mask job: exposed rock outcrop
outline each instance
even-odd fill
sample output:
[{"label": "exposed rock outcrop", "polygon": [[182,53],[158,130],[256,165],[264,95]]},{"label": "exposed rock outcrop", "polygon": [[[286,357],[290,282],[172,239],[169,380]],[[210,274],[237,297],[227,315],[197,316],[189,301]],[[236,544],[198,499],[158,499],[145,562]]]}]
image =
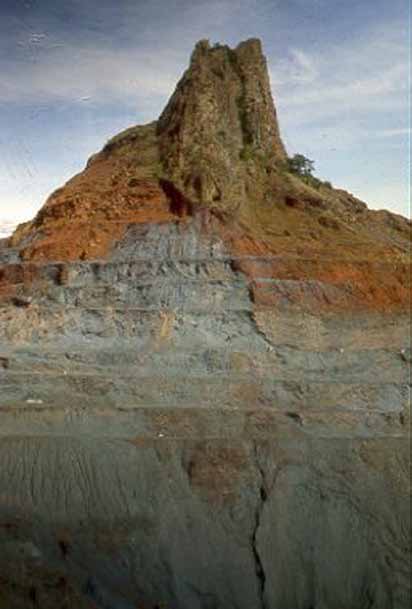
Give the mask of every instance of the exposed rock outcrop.
[{"label": "exposed rock outcrop", "polygon": [[158,122],[130,129],[109,141],[80,174],[52,195],[37,216],[0,246],[0,531],[0,609],[53,608],[144,609],[405,609],[410,607],[410,222],[387,212],[373,212],[349,194],[323,186],[316,191],[283,169],[284,154],[259,41],[251,40],[231,49],[202,42],[196,46],[190,66]]},{"label": "exposed rock outcrop", "polygon": [[[260,164],[269,166],[286,159],[286,153],[280,137],[265,59],[262,53],[260,41],[253,39],[242,43],[234,50],[220,44],[210,48],[208,41],[199,41],[193,53],[190,66],[181,80],[158,122],[161,157],[166,173],[174,183],[200,206],[234,209],[252,197],[247,187],[253,187],[253,179],[244,162],[247,157],[255,156]],[[264,167],[260,172],[263,179]]]}]

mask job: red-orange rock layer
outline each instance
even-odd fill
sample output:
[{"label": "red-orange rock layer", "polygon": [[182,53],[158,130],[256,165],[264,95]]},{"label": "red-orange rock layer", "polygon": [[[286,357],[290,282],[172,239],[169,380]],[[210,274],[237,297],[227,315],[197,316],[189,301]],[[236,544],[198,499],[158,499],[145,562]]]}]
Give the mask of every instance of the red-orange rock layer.
[{"label": "red-orange rock layer", "polygon": [[[234,269],[246,275],[251,283],[251,297],[256,306],[278,306],[285,302],[313,310],[357,310],[362,309],[378,311],[410,310],[412,298],[411,287],[411,266],[408,251],[402,252],[397,246],[391,247],[386,241],[382,243],[364,240],[364,256],[357,258],[352,250],[350,241],[333,244],[320,237],[315,245],[302,243],[291,237],[273,238],[269,231],[259,241],[254,234],[256,227],[251,226],[249,230],[234,223],[219,222],[219,231],[234,257]],[[355,244],[361,249],[361,241]],[[270,280],[280,280],[274,283]]]},{"label": "red-orange rock layer", "polygon": [[[234,209],[193,205],[171,180],[162,179],[158,163],[158,146],[155,124],[131,129],[115,138],[97,155],[90,160],[86,168],[50,197],[33,221],[18,228],[9,244],[18,248],[23,262],[68,261],[106,259],[129,225],[149,223],[188,222],[193,214],[200,220],[197,224],[202,232],[218,234],[228,252],[233,254],[235,270],[244,274],[251,283],[250,294],[256,306],[277,306],[287,303],[313,310],[337,310],[365,308],[369,310],[409,310],[411,301],[410,280],[410,223],[405,219],[390,213],[369,211],[364,204],[346,192],[325,188],[315,191],[278,170],[274,172],[265,197],[250,200]],[[20,268],[14,267],[4,271],[0,279],[0,294],[7,297],[15,293],[19,285],[25,287],[35,279],[35,266]]]},{"label": "red-orange rock layer", "polygon": [[112,247],[121,237],[130,223],[165,222],[177,219],[171,203],[155,175],[157,148],[153,142],[154,134],[151,125],[139,129],[132,136],[141,138],[141,143],[131,146],[128,138],[115,144],[109,143],[101,152],[90,159],[85,169],[52,194],[33,221],[18,227],[9,244],[19,248],[22,259],[28,261],[37,261],[94,259],[107,257]]},{"label": "red-orange rock layer", "polygon": [[[71,197],[65,190],[63,195],[56,194],[41,211],[31,225],[30,229],[37,229],[36,237],[20,250],[22,258],[27,261],[72,260],[106,258],[113,244],[121,238],[128,225],[133,223],[164,222],[175,220],[175,216],[170,210],[168,200],[157,182],[141,181],[127,191],[109,190],[99,193],[87,193],[78,192]],[[14,238],[15,243],[20,237],[22,242],[29,229],[25,228],[22,235],[17,234]]]}]

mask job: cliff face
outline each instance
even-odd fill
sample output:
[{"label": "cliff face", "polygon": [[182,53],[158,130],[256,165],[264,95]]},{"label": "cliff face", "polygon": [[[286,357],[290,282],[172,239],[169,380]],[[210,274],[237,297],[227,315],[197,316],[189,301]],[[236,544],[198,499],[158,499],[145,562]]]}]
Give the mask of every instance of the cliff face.
[{"label": "cliff face", "polygon": [[110,140],[102,151],[90,159],[85,170],[52,195],[34,220],[21,228],[0,248],[0,521],[0,608],[94,607],[135,608],[402,609],[410,606],[409,548],[410,510],[409,444],[410,322],[410,222],[387,212],[373,212],[349,194],[323,186],[314,190],[284,170],[285,153],[279,134],[260,43],[252,39],[232,49],[198,43],[188,69],[158,122],[132,128]]},{"label": "cliff face", "polygon": [[265,62],[259,40],[250,40],[240,44],[235,50],[222,46],[210,47],[207,41],[200,41],[194,51],[189,68],[183,77],[158,122],[161,157],[167,174],[197,205],[233,209],[246,202],[251,193],[246,192],[252,181],[241,158],[255,153],[263,164],[272,165],[287,158],[280,136]]},{"label": "cliff face", "polygon": [[[407,307],[410,296],[410,222],[389,212],[369,210],[366,205],[345,191],[333,189],[319,182],[316,190],[285,169],[286,154],[281,140],[270,90],[266,62],[258,40],[242,42],[235,50],[219,45],[212,47],[204,40],[197,44],[188,68],[158,121],[144,126],[133,127],[111,139],[101,152],[92,157],[83,171],[51,195],[34,220],[18,228],[10,242],[18,260],[33,262],[107,259],[132,224],[177,222],[183,226],[201,217],[201,231],[212,230],[221,237],[233,255],[254,256],[256,260],[241,261],[239,268],[251,279],[290,279],[301,283],[318,282],[337,289],[342,296],[327,303],[331,307],[384,310]],[[258,280],[253,286],[257,299],[269,302],[272,297]],[[307,291],[298,289],[293,297],[305,308]],[[320,307],[325,305],[322,287],[318,292]],[[262,259],[275,257],[271,263]]]}]

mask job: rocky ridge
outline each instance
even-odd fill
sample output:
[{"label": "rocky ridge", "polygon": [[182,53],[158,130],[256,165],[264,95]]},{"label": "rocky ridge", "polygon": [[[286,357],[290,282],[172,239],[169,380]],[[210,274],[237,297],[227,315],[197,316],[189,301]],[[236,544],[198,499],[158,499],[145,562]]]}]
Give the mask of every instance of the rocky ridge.
[{"label": "rocky ridge", "polygon": [[400,609],[410,606],[410,453],[410,222],[388,212],[375,212],[347,193],[322,185],[317,191],[285,170],[286,153],[281,140],[260,41],[250,40],[233,49],[200,41],[189,66],[158,122],[131,128],[109,141],[82,172],[53,194],[33,221],[20,227],[0,249],[0,434],[0,608],[65,607],[131,608]]}]

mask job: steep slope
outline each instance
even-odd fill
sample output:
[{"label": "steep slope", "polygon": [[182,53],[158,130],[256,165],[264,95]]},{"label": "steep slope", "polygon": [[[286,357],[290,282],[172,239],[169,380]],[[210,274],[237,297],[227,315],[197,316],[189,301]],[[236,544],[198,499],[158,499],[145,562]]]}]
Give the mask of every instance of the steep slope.
[{"label": "steep slope", "polygon": [[[234,254],[257,256],[282,256],[282,264],[264,265],[264,277],[330,283],[352,293],[353,304],[380,309],[407,305],[410,297],[410,221],[385,211],[372,211],[348,193],[321,185],[317,191],[284,170],[286,154],[280,137],[264,59],[259,41],[251,40],[240,44],[235,50],[201,41],[196,47],[190,65],[158,122],[130,129],[110,140],[101,152],[90,159],[85,170],[52,195],[34,220],[18,229],[10,243],[25,261],[97,259],[108,256],[131,223],[187,221],[192,216],[214,217],[214,230],[220,233]],[[253,279],[263,271],[249,263],[241,268]]]},{"label": "steep slope", "polygon": [[402,609],[410,606],[410,444],[410,222],[387,212],[374,212],[347,193],[322,186],[317,191],[288,173],[260,41],[250,40],[233,49],[200,41],[193,54],[191,63],[158,122],[132,128],[110,140],[79,175],[53,194],[33,221],[19,228],[0,250],[0,490],[0,606],[131,608]]}]

